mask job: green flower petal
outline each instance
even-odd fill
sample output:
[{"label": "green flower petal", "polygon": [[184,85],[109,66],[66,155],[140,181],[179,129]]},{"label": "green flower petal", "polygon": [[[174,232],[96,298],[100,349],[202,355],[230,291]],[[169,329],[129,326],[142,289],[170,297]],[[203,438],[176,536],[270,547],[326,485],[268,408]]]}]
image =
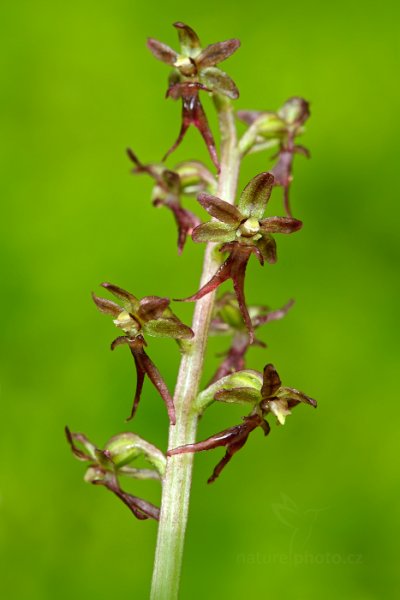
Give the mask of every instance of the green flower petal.
[{"label": "green flower petal", "polygon": [[296,389],[287,387],[281,387],[278,394],[279,398],[283,398],[288,401],[290,407],[294,406],[301,402],[308,404],[314,407],[317,407],[317,403],[316,400],[308,396],[302,392]]},{"label": "green flower petal", "polygon": [[231,226],[238,226],[242,219],[242,215],[236,207],[229,203],[222,200],[215,196],[205,193],[200,193],[197,198],[202,207],[212,216],[224,223]]},{"label": "green flower petal", "polygon": [[192,233],[192,240],[197,243],[206,242],[228,242],[236,240],[235,228],[230,225],[224,223],[209,221],[211,222],[203,223],[195,228]]},{"label": "green flower petal", "polygon": [[143,328],[145,333],[153,337],[169,337],[175,339],[191,339],[194,335],[192,330],[177,319],[159,319],[155,320],[151,320],[144,324]]},{"label": "green flower petal", "polygon": [[274,264],[277,260],[277,256],[276,243],[275,239],[269,234],[263,234],[263,237],[257,241],[257,247],[260,251],[265,261],[270,264]]},{"label": "green flower petal", "polygon": [[261,399],[260,393],[257,389],[248,387],[241,387],[237,388],[234,388],[230,390],[224,390],[218,391],[215,395],[215,400],[220,401],[227,403],[252,404],[252,405],[258,403]]},{"label": "green flower petal", "polygon": [[247,185],[241,194],[238,205],[239,210],[245,217],[253,217],[257,219],[261,219],[265,211],[266,206],[271,194],[274,182],[274,178],[272,174],[268,172],[263,172],[254,177]]},{"label": "green flower petal", "polygon": [[188,56],[192,57],[199,53],[201,46],[200,41],[197,35],[192,28],[185,24],[181,22],[176,22],[172,25],[177,29],[182,52],[184,54]]},{"label": "green flower petal", "polygon": [[199,70],[208,67],[216,65],[218,63],[223,61],[233,54],[240,46],[240,41],[236,39],[231,39],[229,40],[212,44],[203,49],[200,54],[196,59],[196,64]]},{"label": "green flower petal", "polygon": [[155,467],[161,476],[164,474],[166,461],[164,454],[156,447],[139,436],[131,432],[127,432],[113,436],[106,444],[103,451],[108,455],[116,467],[120,468],[129,464],[138,458],[142,457]]},{"label": "green flower petal", "polygon": [[303,225],[302,221],[289,217],[281,217],[276,216],[272,217],[269,217],[260,221],[260,228],[263,233],[278,233],[289,234],[298,231]]},{"label": "green flower petal", "polygon": [[159,41],[152,38],[148,38],[147,43],[148,48],[157,59],[169,65],[173,66],[177,58],[177,53],[165,44]]},{"label": "green flower petal", "polygon": [[122,311],[122,308],[111,300],[106,299],[99,297],[92,293],[92,297],[97,307],[102,313],[111,315],[117,318]]},{"label": "green flower petal", "polygon": [[202,69],[200,75],[200,81],[213,92],[224,95],[234,100],[239,97],[239,92],[233,80],[224,72],[218,68],[214,67],[207,67],[209,68]]}]

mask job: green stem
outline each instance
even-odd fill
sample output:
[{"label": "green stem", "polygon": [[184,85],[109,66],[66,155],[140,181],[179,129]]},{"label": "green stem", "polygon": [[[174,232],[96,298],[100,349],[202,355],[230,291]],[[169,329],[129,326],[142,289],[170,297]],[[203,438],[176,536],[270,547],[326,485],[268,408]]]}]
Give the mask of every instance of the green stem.
[{"label": "green stem", "polygon": [[[193,454],[177,454],[168,458],[164,480],[151,594],[151,600],[175,600],[178,596],[179,585],[185,534],[188,516],[193,463]],[[198,416],[194,408],[194,402],[198,394],[208,336],[208,333],[215,293],[211,293],[196,302],[192,327],[195,334],[190,350],[182,356],[174,397],[176,416],[176,426],[170,426],[169,437],[169,449],[194,442],[196,438]],[[223,199],[233,203],[235,199],[240,161],[237,145],[237,136],[232,105],[230,101],[222,97],[216,97],[215,102],[218,113],[221,138],[221,170],[219,178],[217,195]],[[219,263],[214,251],[215,244],[208,244],[206,248],[200,285],[204,285],[217,270]]]}]

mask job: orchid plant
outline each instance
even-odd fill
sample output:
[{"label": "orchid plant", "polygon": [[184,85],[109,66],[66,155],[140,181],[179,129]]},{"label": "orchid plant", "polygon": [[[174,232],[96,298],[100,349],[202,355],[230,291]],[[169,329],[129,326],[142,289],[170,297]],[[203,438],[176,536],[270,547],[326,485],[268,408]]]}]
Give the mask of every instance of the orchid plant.
[{"label": "orchid plant", "polygon": [[[276,311],[262,305],[248,306],[244,291],[246,268],[252,253],[262,266],[277,262],[275,234],[293,234],[301,229],[303,222],[293,217],[289,198],[295,154],[309,155],[308,149],[296,143],[310,114],[308,101],[297,97],[289,98],[278,111],[234,111],[233,102],[240,96],[236,84],[218,65],[239,49],[240,41],[232,39],[203,47],[196,33],[187,24],[174,23],[181,47],[178,51],[150,37],[148,47],[152,54],[171,68],[166,97],[182,101],[182,119],[178,137],[160,163],[143,164],[130,148],[127,152],[135,174],[146,174],[153,182],[152,200],[155,207],[167,207],[172,213],[178,229],[178,254],[182,253],[188,239],[206,245],[199,291],[181,300],[195,302],[192,326],[185,325],[173,311],[169,297],[148,296],[141,299],[114,284],[103,282],[102,286],[116,301],[93,294],[94,303],[102,313],[111,316],[120,333],[111,344],[112,350],[121,345],[127,346],[133,358],[136,374],[136,388],[128,421],[136,414],[147,377],[165,404],[169,425],[168,447],[164,452],[132,431],[113,436],[101,450],[83,434],[66,430],[67,440],[75,457],[89,464],[84,478],[87,482],[105,487],[124,503],[138,520],[152,519],[159,522],[151,596],[152,600],[177,599],[191,486],[194,453],[224,447],[225,451],[207,482],[214,482],[235,454],[243,448],[252,432],[260,427],[267,436],[274,420],[281,426],[294,407],[301,403],[316,407],[316,401],[297,389],[284,386],[274,366],[269,362],[261,371],[246,368],[247,354],[252,345],[265,346],[264,342],[256,338],[256,331],[269,322],[283,318],[294,304],[292,300]],[[232,425],[202,441],[196,441],[198,420],[213,402],[242,405],[245,412],[242,423]],[[174,394],[170,392],[160,372],[146,351],[151,339],[161,337],[174,339],[182,356]],[[194,125],[202,136],[212,162],[211,170],[197,159],[183,162],[170,169],[164,163],[182,141],[190,125]],[[209,384],[200,389],[207,342],[209,335],[230,336],[231,342]],[[160,508],[123,490],[120,481],[126,477],[136,479],[157,479],[162,490]],[[265,171],[256,175],[247,184],[236,202],[238,174],[242,160],[249,153],[267,151]],[[201,99],[202,94],[210,95],[217,111],[220,133],[219,154]],[[283,188],[283,216],[265,215],[270,197],[275,187]],[[194,196],[212,220],[203,222],[181,202],[186,196]],[[216,297],[220,285],[231,279],[233,290]],[[247,128],[239,139],[235,119],[245,122]]]}]

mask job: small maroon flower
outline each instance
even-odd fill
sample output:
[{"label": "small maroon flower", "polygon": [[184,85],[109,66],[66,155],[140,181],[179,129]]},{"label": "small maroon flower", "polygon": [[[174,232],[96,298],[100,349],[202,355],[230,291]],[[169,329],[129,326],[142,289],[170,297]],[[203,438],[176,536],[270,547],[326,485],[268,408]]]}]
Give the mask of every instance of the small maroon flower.
[{"label": "small maroon flower", "polygon": [[212,475],[207,482],[212,483],[216,479],[235,453],[243,447],[252,431],[260,426],[266,436],[270,431],[270,425],[264,418],[270,414],[276,415],[279,424],[284,424],[286,416],[290,414],[290,409],[302,402],[317,407],[316,401],[298,390],[282,386],[279,375],[272,364],[268,364],[264,369],[261,386],[259,390],[253,387],[238,387],[230,389],[222,389],[215,394],[215,400],[225,402],[252,405],[253,409],[249,416],[243,418],[243,423],[224,430],[200,442],[177,447],[168,451],[166,455],[171,456],[176,454],[197,452],[225,446],[226,452],[223,458],[216,466]]},{"label": "small maroon flower", "polygon": [[295,139],[304,132],[304,124],[310,115],[309,104],[306,100],[298,97],[292,97],[276,113],[265,111],[238,111],[238,117],[250,126],[253,136],[248,136],[249,142],[246,152],[251,149],[255,150],[264,148],[267,140],[276,140],[279,144],[279,152],[272,158],[277,158],[277,162],[271,171],[275,178],[275,185],[283,187],[285,213],[292,217],[290,205],[290,188],[293,178],[293,161],[295,153],[310,157],[309,151],[303,146],[295,144]]},{"label": "small maroon flower", "polygon": [[274,184],[274,178],[271,173],[265,172],[253,178],[242,192],[237,206],[232,205],[216,197],[205,193],[199,194],[198,201],[209,214],[217,220],[204,223],[195,228],[192,234],[192,239],[196,242],[223,242],[220,252],[229,252],[229,255],[211,279],[195,294],[182,301],[196,301],[214,290],[226,280],[232,279],[235,292],[240,310],[249,332],[250,343],[254,343],[254,334],[253,325],[245,302],[244,287],[245,272],[251,253],[255,254],[261,265],[266,261],[270,263],[276,262],[276,245],[271,233],[292,233],[302,228],[302,221],[289,217],[275,217],[262,218]]},{"label": "small maroon flower", "polygon": [[[234,372],[245,369],[245,357],[250,345],[250,340],[248,331],[243,322],[242,316],[236,299],[234,294],[227,292],[216,301],[214,308],[214,313],[210,327],[210,331],[211,335],[232,335],[232,343],[220,365],[209,383],[209,385]],[[248,311],[252,324],[254,330],[269,322],[282,319],[293,305],[294,301],[292,300],[280,309],[271,312],[267,306],[249,306]],[[255,338],[253,343],[262,347],[267,346],[263,342]]]},{"label": "small maroon flower", "polygon": [[193,331],[179,320],[169,307],[170,302],[168,298],[162,298],[154,296],[145,297],[140,301],[130,293],[117,286],[107,283],[101,285],[122,301],[122,307],[110,300],[98,297],[93,294],[93,300],[100,311],[114,317],[114,324],[126,334],[117,338],[111,344],[111,350],[122,344],[127,344],[134,359],[137,375],[137,385],[132,410],[128,420],[134,416],[139,403],[145,376],[147,375],[159,393],[166,405],[171,424],[175,424],[176,420],[173,400],[161,375],[156,367],[144,350],[146,343],[143,335],[148,335],[154,337],[167,337],[179,340],[186,340],[193,337]]},{"label": "small maroon flower", "polygon": [[[154,180],[156,184],[153,191],[153,203],[155,207],[163,206],[167,207],[173,214],[178,230],[178,254],[182,253],[187,237],[200,222],[197,216],[182,206],[180,198],[183,193],[187,193],[183,180],[178,172],[166,169],[163,165],[153,164],[146,165],[142,164],[132,150],[128,148],[127,153],[129,158],[136,166],[132,172],[136,174],[142,173],[146,173]],[[203,175],[206,171],[211,179],[212,175],[199,163],[202,168],[197,170]],[[201,188],[199,184],[196,189]],[[204,183],[203,187],[206,187]]]},{"label": "small maroon flower", "polygon": [[168,46],[152,38],[148,38],[148,46],[154,57],[174,68],[170,78],[167,96],[176,99],[182,99],[182,126],[177,141],[167,153],[165,159],[180,144],[188,128],[192,124],[199,130],[206,144],[213,162],[219,171],[219,163],[214,140],[198,95],[200,90],[205,90],[215,94],[221,94],[233,99],[238,98],[239,94],[235,84],[229,76],[216,66],[234,53],[240,45],[239,40],[233,39],[213,44],[203,48],[197,35],[190,27],[177,21],[174,25],[178,32],[181,48],[179,54]]},{"label": "small maroon flower", "polygon": [[[85,481],[92,484],[104,486],[115,495],[129,508],[136,518],[143,520],[151,518],[157,520],[159,519],[159,509],[149,502],[126,492],[121,489],[118,480],[118,475],[124,475],[137,478],[148,478],[159,479],[165,468],[165,457],[160,450],[133,433],[126,433],[115,436],[107,443],[104,450],[97,448],[83,433],[72,433],[66,426],[65,433],[72,452],[79,460],[90,463],[85,475]],[[133,469],[128,465],[138,457],[142,457],[156,467],[153,469]]]}]

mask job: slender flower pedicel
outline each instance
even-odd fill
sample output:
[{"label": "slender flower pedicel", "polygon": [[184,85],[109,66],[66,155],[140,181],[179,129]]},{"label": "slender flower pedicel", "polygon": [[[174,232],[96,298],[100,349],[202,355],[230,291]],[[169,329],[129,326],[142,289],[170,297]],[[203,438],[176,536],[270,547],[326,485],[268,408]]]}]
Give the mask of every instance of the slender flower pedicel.
[{"label": "slender flower pedicel", "polygon": [[[84,481],[105,488],[125,504],[137,519],[159,521],[151,594],[152,600],[177,600],[189,504],[194,453],[222,447],[226,450],[207,482],[214,482],[236,453],[243,448],[252,432],[259,428],[267,437],[274,422],[283,426],[292,408],[302,403],[316,408],[316,401],[297,389],[284,386],[274,366],[269,362],[262,372],[246,367],[248,351],[253,344],[266,349],[266,344],[255,336],[264,324],[284,318],[293,304],[293,299],[280,309],[272,310],[263,305],[247,305],[244,290],[246,268],[253,253],[262,266],[277,263],[276,234],[290,234],[301,230],[302,221],[293,217],[289,197],[295,153],[310,156],[307,149],[297,144],[297,137],[304,133],[304,124],[310,115],[308,101],[298,97],[289,98],[278,111],[239,110],[235,116],[249,127],[238,140],[233,103],[240,96],[236,84],[218,65],[238,50],[240,43],[236,38],[203,47],[195,30],[183,23],[175,22],[181,46],[179,52],[150,37],[147,44],[152,54],[171,68],[167,96],[182,102],[182,122],[178,137],[164,157],[164,162],[183,140],[189,126],[194,125],[202,136],[212,163],[211,169],[198,160],[184,161],[171,169],[163,162],[142,163],[131,149],[126,150],[135,174],[146,174],[154,182],[151,197],[154,206],[168,208],[173,215],[178,231],[178,255],[190,240],[205,244],[204,263],[198,291],[182,300],[195,302],[192,327],[185,325],[172,310],[169,298],[153,295],[139,299],[131,293],[113,284],[103,282],[102,287],[115,297],[116,301],[92,294],[99,312],[109,315],[121,333],[111,344],[112,350],[121,345],[129,346],[136,373],[136,388],[129,420],[133,419],[144,391],[146,376],[165,403],[169,424],[168,446],[164,452],[136,433],[129,431],[114,435],[101,450],[83,434],[64,430],[71,450],[78,460],[88,463]],[[214,402],[241,405],[246,413],[239,424],[230,426],[202,441],[195,440],[198,420]],[[181,361],[174,394],[170,392],[158,368],[146,352],[150,338],[170,338],[178,344]],[[240,165],[245,155],[275,149],[272,168],[255,175],[247,184],[235,203]],[[231,336],[231,342],[210,382],[203,390],[200,385],[209,335]],[[121,488],[123,478],[157,480],[161,487],[160,507]],[[200,98],[205,92],[211,96],[218,116],[220,139],[220,153]],[[265,216],[268,201],[276,188],[282,188],[285,216]],[[194,196],[212,219],[202,223],[193,211],[193,206],[186,206],[188,196]],[[230,279],[233,289],[216,297],[219,287]],[[143,400],[140,410],[151,411],[149,403]],[[137,202],[134,211],[141,210]]]}]

